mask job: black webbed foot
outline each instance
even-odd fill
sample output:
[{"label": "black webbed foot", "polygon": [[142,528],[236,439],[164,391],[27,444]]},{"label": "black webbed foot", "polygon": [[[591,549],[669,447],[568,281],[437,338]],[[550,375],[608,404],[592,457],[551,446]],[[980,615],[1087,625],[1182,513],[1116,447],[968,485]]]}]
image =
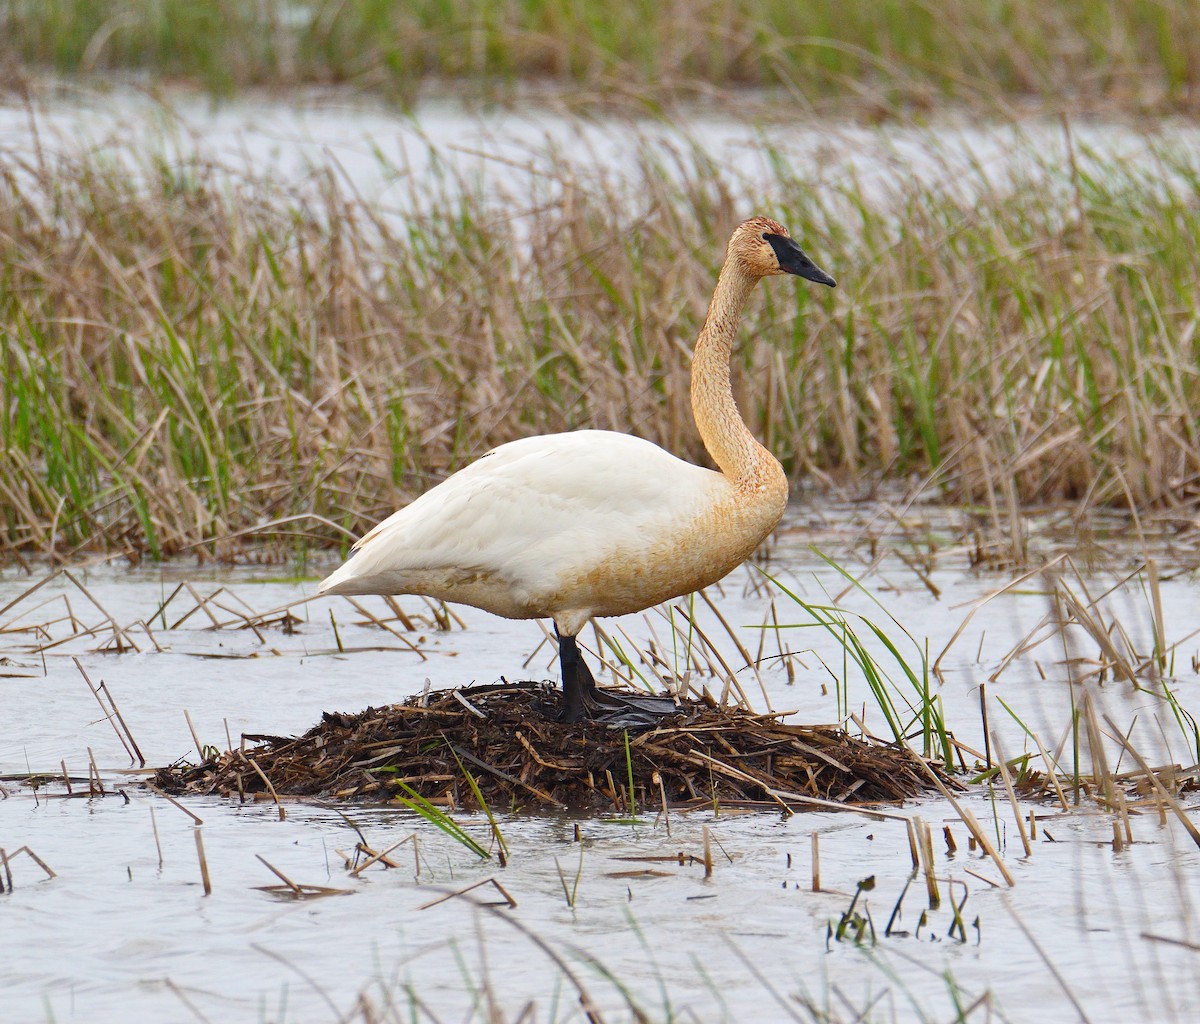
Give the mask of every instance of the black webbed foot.
[{"label": "black webbed foot", "polygon": [[558,718],[561,723],[595,721],[619,728],[644,729],[655,727],[664,717],[678,713],[679,707],[673,699],[667,696],[620,694],[602,690],[595,683],[593,676],[580,654],[574,636],[558,636],[563,686],[563,697]]}]

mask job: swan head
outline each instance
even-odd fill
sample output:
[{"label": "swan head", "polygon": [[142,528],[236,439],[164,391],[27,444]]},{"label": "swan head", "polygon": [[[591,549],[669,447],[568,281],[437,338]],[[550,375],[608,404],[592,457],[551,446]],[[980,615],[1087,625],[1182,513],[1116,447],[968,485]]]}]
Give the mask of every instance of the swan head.
[{"label": "swan head", "polygon": [[758,277],[792,274],[829,287],[836,287],[836,281],[814,263],[791,237],[787,229],[776,221],[766,217],[754,217],[742,223],[735,231],[729,244],[729,256],[751,275]]}]

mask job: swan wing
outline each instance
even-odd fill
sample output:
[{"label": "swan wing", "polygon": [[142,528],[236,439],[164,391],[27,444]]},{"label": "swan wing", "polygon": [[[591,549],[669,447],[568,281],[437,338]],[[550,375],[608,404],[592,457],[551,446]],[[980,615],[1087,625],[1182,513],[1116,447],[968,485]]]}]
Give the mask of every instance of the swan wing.
[{"label": "swan wing", "polygon": [[398,593],[442,575],[448,580],[484,579],[504,582],[514,602],[534,601],[555,587],[558,580],[611,558],[636,559],[681,523],[690,522],[730,486],[722,475],[685,462],[645,439],[608,431],[581,431],[521,439],[498,447],[384,520],[356,544],[350,559],[319,586],[322,593]]}]

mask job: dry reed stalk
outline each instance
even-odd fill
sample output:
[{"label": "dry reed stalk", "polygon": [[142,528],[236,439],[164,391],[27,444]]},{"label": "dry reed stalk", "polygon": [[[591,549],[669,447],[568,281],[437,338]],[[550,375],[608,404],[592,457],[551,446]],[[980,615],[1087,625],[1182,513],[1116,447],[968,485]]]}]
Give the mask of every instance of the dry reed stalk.
[{"label": "dry reed stalk", "polygon": [[69,570],[63,570],[63,575],[75,585],[101,613],[107,620],[112,631],[113,638],[117,645],[117,652],[121,653],[126,646],[136,652],[141,652],[139,648],[118,624],[115,619],[82,582]]},{"label": "dry reed stalk", "polygon": [[212,891],[212,887],[202,839],[202,828],[196,827],[193,831],[204,892],[205,897],[211,895]]},{"label": "dry reed stalk", "polygon": [[993,888],[1000,888],[1001,884],[986,876],[969,866],[965,866],[963,869],[966,873],[984,882]]},{"label": "dry reed stalk", "polygon": [[1109,736],[1123,747],[1137,763],[1147,781],[1152,785],[1166,805],[1171,809],[1197,846],[1200,846],[1200,830],[1187,814],[1179,802],[1168,790],[1140,754],[1116,727],[1106,714],[1103,719],[1109,728]]},{"label": "dry reed stalk", "polygon": [[[256,858],[283,882],[295,895],[299,897],[304,895],[303,889],[289,878],[281,871],[269,862],[260,854],[255,854]],[[199,829],[196,834],[199,835]]]},{"label": "dry reed stalk", "polygon": [[273,785],[270,780],[254,758],[246,757],[245,760],[255,772],[262,780],[269,794],[276,805],[280,821],[286,820],[286,812]]},{"label": "dry reed stalk", "polygon": [[[1030,838],[1026,830],[1024,821],[1016,797],[1006,758],[998,735],[994,735],[991,741],[995,744],[998,756],[998,766],[1004,786],[1020,836],[1025,856],[1031,856],[1032,850],[1030,843]],[[1031,808],[1031,816],[1033,812]]]},{"label": "dry reed stalk", "polygon": [[906,828],[906,832],[910,853],[913,872],[919,870],[920,866],[919,842],[918,831],[913,818],[909,818],[905,820]]},{"label": "dry reed stalk", "polygon": [[[512,909],[517,908],[517,903],[499,881],[492,876],[474,883],[462,889],[445,893],[437,898],[417,907],[416,910],[426,910],[452,899],[464,896],[476,889],[489,884],[496,889],[503,898],[502,906]],[[496,906],[496,904],[478,904],[482,906]]]},{"label": "dry reed stalk", "polygon": [[106,795],[98,767],[95,761],[94,754],[90,746],[86,748],[88,753],[89,779],[89,793],[94,796],[98,792],[100,796]]},{"label": "dry reed stalk", "polygon": [[50,878],[57,877],[57,873],[52,870],[34,851],[27,846],[22,846],[13,852],[13,856],[24,853]]},{"label": "dry reed stalk", "polygon": [[160,871],[163,867],[164,861],[159,832],[157,825],[155,812],[152,802],[149,806],[152,827],[152,831],[155,843],[158,861],[158,867]]},{"label": "dry reed stalk", "polygon": [[1037,734],[1030,731],[1029,734],[1037,746],[1046,768],[1046,776],[1053,788],[1063,811],[1068,811],[1070,806],[1065,794],[1058,780],[1055,763]]},{"label": "dry reed stalk", "polygon": [[193,823],[197,826],[203,826],[203,819],[190,810],[172,796],[164,792],[153,784],[147,781],[142,784],[157,795],[163,798],[192,819]]},{"label": "dry reed stalk", "polygon": [[418,834],[414,833],[395,843],[382,852],[370,853],[369,857],[351,870],[350,874],[355,877],[359,875],[368,867],[376,863],[383,862],[387,868],[397,868],[398,866],[395,862],[388,859],[388,855],[400,846],[407,842],[413,842],[415,847]]},{"label": "dry reed stalk", "polygon": [[950,803],[973,837],[993,861],[1010,887],[1015,886],[1015,881],[1003,862],[999,854],[969,809],[961,805],[942,781],[928,764],[922,760],[919,764],[945,799]]},{"label": "dry reed stalk", "polygon": [[941,898],[935,872],[936,868],[933,851],[932,836],[932,830],[928,823],[919,817],[915,817],[914,822],[917,832],[923,872],[927,890],[928,901],[930,909],[936,909],[940,906]]},{"label": "dry reed stalk", "polygon": [[[104,716],[109,722],[129,757],[131,765],[137,760],[143,768],[146,762],[112,699],[111,692],[106,689],[103,679],[98,687],[94,686],[78,658],[74,657],[73,662],[99,705]],[[100,693],[102,689],[109,700],[110,707],[106,707]]]},{"label": "dry reed stalk", "polygon": [[818,894],[821,890],[820,871],[819,833],[814,830],[811,834],[811,891]]},{"label": "dry reed stalk", "polygon": [[183,712],[187,725],[197,751],[198,757],[202,763],[206,758],[204,747],[200,741],[189,712],[185,707]]},{"label": "dry reed stalk", "polygon": [[734,643],[745,664],[753,670],[758,681],[765,706],[768,712],[774,712],[763,679],[757,667],[757,661],[751,657],[748,651],[734,630],[708,594],[706,587],[697,592]]}]

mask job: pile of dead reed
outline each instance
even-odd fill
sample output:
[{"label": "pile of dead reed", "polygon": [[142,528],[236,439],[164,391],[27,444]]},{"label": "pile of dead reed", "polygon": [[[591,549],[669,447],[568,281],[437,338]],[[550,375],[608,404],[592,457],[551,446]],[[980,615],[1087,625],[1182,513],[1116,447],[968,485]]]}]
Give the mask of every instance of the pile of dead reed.
[{"label": "pile of dead reed", "polygon": [[836,727],[784,724],[776,715],[759,715],[702,701],[689,702],[655,728],[636,734],[599,723],[563,725],[553,720],[554,691],[539,683],[514,683],[440,692],[353,714],[328,713],[302,737],[244,736],[259,745],[214,755],[200,765],[178,764],[157,771],[156,784],[174,794],[216,794],[254,798],[288,795],[379,802],[416,794],[441,807],[478,809],[523,807],[528,810],[594,809],[630,813],[645,807],[746,805],[794,809],[825,805],[901,801],[928,788],[928,775],[911,751],[855,737]]}]

